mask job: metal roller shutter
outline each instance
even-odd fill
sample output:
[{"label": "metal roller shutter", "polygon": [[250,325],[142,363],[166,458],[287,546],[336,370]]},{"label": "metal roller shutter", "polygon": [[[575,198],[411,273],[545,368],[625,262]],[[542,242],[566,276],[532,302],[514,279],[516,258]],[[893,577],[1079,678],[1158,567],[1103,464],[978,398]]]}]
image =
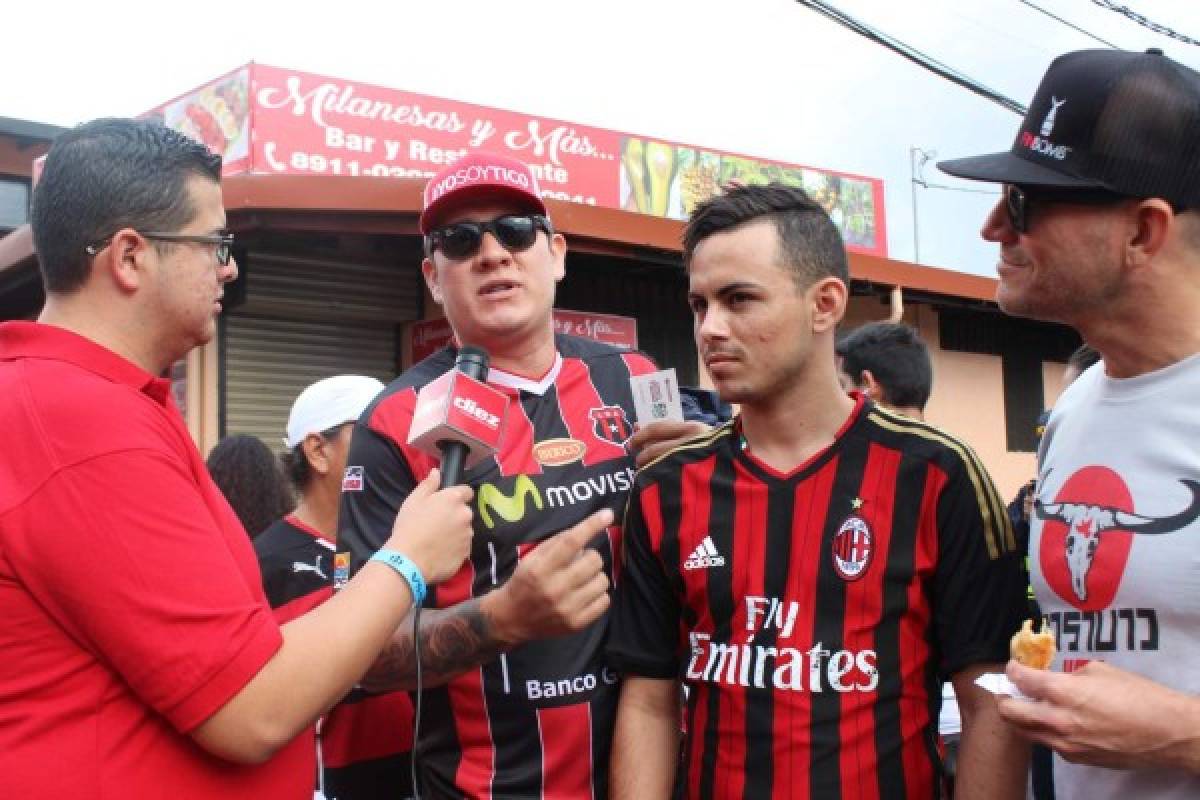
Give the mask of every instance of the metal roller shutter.
[{"label": "metal roller shutter", "polygon": [[302,389],[320,378],[347,373],[372,375],[387,383],[395,374],[398,323],[419,317],[422,292],[420,269],[393,260],[372,262],[352,261],[336,253],[305,255],[251,249],[242,259],[245,276],[245,300],[226,317],[222,342],[222,434],[248,433],[259,437],[274,450],[282,450],[282,438],[291,404]]},{"label": "metal roller shutter", "polygon": [[284,449],[282,439],[290,406],[299,392],[312,382],[331,375],[348,373],[370,375],[386,382],[395,376],[396,330],[395,324],[338,323],[292,320],[236,314],[225,321],[223,429],[225,435],[242,433],[256,435],[277,453]]},{"label": "metal roller shutter", "polygon": [[277,253],[251,251],[246,258],[246,301],[237,309],[237,313],[312,320],[382,322],[396,323],[419,318],[422,293],[422,281],[419,264],[369,263]]}]

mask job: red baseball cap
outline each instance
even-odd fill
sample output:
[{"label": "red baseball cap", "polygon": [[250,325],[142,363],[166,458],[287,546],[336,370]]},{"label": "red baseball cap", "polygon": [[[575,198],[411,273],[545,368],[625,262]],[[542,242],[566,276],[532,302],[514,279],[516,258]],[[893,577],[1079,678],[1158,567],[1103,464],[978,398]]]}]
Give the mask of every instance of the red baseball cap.
[{"label": "red baseball cap", "polygon": [[469,203],[484,201],[513,202],[522,210],[547,215],[535,174],[527,165],[509,157],[492,153],[474,152],[460,159],[431,178],[425,187],[423,210],[419,220],[419,230],[424,236],[434,229],[453,211]]}]

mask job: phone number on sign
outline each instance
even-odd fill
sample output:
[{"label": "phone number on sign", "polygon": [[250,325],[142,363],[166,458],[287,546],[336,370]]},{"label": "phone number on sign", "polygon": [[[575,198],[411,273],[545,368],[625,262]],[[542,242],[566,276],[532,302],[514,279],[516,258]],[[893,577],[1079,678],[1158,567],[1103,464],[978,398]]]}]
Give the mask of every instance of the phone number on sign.
[{"label": "phone number on sign", "polygon": [[433,173],[425,170],[381,163],[364,163],[354,159],[347,159],[340,157],[331,157],[320,154],[295,151],[291,155],[286,165],[276,162],[271,165],[279,171],[296,171],[325,174],[357,176],[394,177],[431,177]]},{"label": "phone number on sign", "polygon": [[[338,175],[413,178],[431,178],[434,172],[414,167],[407,167],[382,163],[363,163],[358,160],[301,151],[295,151],[282,160],[276,157],[273,144],[269,142],[264,154],[269,165],[275,172],[301,172]],[[541,195],[548,198],[589,205],[597,205],[596,196],[578,194],[562,191],[542,189]]]}]

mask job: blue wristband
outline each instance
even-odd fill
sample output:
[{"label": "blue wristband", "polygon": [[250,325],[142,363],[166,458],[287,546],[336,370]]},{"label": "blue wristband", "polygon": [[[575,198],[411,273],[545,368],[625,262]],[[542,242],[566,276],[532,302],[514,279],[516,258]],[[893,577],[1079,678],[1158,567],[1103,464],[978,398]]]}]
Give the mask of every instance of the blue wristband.
[{"label": "blue wristband", "polygon": [[413,597],[414,607],[423,604],[427,589],[426,583],[418,567],[411,560],[401,553],[393,550],[380,549],[371,557],[370,561],[379,561],[386,564],[396,571],[407,582]]}]

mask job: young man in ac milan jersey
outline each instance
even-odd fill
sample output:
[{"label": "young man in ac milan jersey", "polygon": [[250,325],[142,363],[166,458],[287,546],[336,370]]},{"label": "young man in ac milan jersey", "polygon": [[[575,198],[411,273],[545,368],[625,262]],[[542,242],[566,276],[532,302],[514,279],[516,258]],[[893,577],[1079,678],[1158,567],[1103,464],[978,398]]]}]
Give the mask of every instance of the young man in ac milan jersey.
[{"label": "young man in ac milan jersey", "polygon": [[[471,154],[429,180],[420,224],[427,250],[422,269],[432,298],[443,307],[456,341],[405,372],[369,407],[355,427],[339,524],[338,553],[352,570],[365,562],[380,543],[395,509],[437,461],[407,443],[417,390],[453,367],[457,348],[471,344],[490,352],[489,383],[510,396],[509,410],[498,452],[464,475],[476,493],[475,540],[468,566],[427,600],[419,622],[425,716],[415,750],[422,792],[433,797],[586,799],[606,797],[608,757],[617,695],[617,676],[602,660],[611,570],[619,552],[620,530],[614,525],[590,543],[552,534],[598,510],[611,515],[623,508],[633,478],[631,377],[655,369],[646,357],[573,337],[555,335],[551,316],[556,282],[563,277],[566,245],[549,220],[533,171],[503,155]],[[372,689],[415,688],[416,664],[410,619],[400,629],[363,684]]]},{"label": "young man in ac milan jersey", "polygon": [[[741,405],[735,421],[685,443],[638,473],[625,520],[625,552],[609,645],[610,662],[624,674],[612,765],[613,798],[645,800],[670,797],[675,780],[686,798],[935,798],[939,765],[935,741],[941,681],[951,678],[959,695],[963,719],[957,797],[990,799],[1023,797],[1028,749],[998,719],[994,699],[972,682],[979,673],[1000,670],[1025,609],[1021,565],[1002,504],[974,452],[933,427],[879,408],[858,392],[847,396],[838,384],[833,333],[845,310],[849,277],[841,239],[825,212],[799,189],[773,184],[733,189],[696,209],[685,232],[685,258],[698,347],[721,398]],[[678,679],[689,686],[686,741],[679,773]]]},{"label": "young man in ac milan jersey", "polygon": [[[294,511],[272,524],[254,542],[267,598],[281,625],[324,602],[330,595],[338,507],[352,424],[384,386],[378,379],[359,375],[338,375],[318,381],[301,392],[292,406],[286,426],[284,465],[300,501]],[[411,796],[410,764],[412,709],[407,693],[368,694],[356,687],[318,723],[319,786],[327,800],[397,800]]]}]

